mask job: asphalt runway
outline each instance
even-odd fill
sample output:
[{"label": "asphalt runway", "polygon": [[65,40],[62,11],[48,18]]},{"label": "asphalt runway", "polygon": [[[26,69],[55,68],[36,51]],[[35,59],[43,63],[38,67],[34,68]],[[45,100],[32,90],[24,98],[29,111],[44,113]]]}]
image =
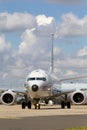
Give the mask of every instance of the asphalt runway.
[{"label": "asphalt runway", "polygon": [[1,105],[0,108],[0,130],[65,130],[63,129],[69,128],[81,126],[87,126],[87,106],[72,106],[72,108],[70,109],[60,109],[60,107],[58,106],[51,106],[47,107],[45,106],[40,109],[41,110],[36,110],[33,108],[30,110],[27,109],[23,110],[19,107],[21,106],[5,106]]},{"label": "asphalt runway", "polygon": [[1,119],[0,122],[0,129],[3,130],[64,130],[65,128],[69,128],[81,126],[87,125],[87,115],[80,115],[82,116],[78,115],[77,116],[75,115],[71,116],[56,116],[40,117],[28,117],[17,120],[18,119],[12,119],[14,120],[8,119]]}]

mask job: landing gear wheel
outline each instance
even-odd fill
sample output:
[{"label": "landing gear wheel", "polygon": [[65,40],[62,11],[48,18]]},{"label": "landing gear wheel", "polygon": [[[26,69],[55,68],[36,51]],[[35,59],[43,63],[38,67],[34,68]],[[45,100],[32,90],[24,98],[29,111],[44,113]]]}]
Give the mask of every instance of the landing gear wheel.
[{"label": "landing gear wheel", "polygon": [[27,105],[28,109],[31,109],[31,101],[28,101]]},{"label": "landing gear wheel", "polygon": [[40,104],[35,104],[35,109],[40,109]]},{"label": "landing gear wheel", "polygon": [[61,102],[61,108],[64,109],[65,107],[66,105],[69,110],[71,107],[71,103],[69,102],[63,102],[65,101]]},{"label": "landing gear wheel", "polygon": [[65,102],[63,100],[61,103],[61,108],[64,109],[65,107]]},{"label": "landing gear wheel", "polygon": [[66,104],[68,109],[72,108],[71,107],[71,103],[70,102],[66,102],[68,103]]},{"label": "landing gear wheel", "polygon": [[38,106],[38,109],[40,109],[40,103]]},{"label": "landing gear wheel", "polygon": [[25,109],[26,103],[24,102],[22,102],[22,109]]},{"label": "landing gear wheel", "polygon": [[37,109],[37,105],[35,103],[35,109]]}]

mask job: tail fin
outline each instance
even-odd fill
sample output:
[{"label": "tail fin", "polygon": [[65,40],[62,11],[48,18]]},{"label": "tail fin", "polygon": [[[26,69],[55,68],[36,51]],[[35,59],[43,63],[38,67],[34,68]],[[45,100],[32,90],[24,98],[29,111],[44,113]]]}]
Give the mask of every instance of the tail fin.
[{"label": "tail fin", "polygon": [[50,69],[50,73],[53,73],[54,71],[54,43],[53,45],[54,39],[54,34],[52,34],[52,41],[51,54],[51,62]]}]

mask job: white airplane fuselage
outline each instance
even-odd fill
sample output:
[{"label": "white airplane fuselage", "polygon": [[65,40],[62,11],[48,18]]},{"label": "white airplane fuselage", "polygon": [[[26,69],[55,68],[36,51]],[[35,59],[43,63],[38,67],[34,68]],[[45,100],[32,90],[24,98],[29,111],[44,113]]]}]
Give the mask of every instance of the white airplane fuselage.
[{"label": "white airplane fuselage", "polygon": [[28,94],[30,98],[35,99],[47,97],[52,95],[52,89],[53,83],[51,75],[47,72],[43,70],[39,69],[37,70],[35,70],[30,73],[27,77],[26,80],[26,84],[25,82],[26,86],[25,87],[27,88]]}]

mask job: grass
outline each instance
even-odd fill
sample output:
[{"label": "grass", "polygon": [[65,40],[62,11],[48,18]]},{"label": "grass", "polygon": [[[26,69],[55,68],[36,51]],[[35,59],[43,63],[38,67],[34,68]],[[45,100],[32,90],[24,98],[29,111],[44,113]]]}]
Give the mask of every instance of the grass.
[{"label": "grass", "polygon": [[71,128],[65,129],[68,130],[87,130],[87,126],[81,126],[83,127]]}]

